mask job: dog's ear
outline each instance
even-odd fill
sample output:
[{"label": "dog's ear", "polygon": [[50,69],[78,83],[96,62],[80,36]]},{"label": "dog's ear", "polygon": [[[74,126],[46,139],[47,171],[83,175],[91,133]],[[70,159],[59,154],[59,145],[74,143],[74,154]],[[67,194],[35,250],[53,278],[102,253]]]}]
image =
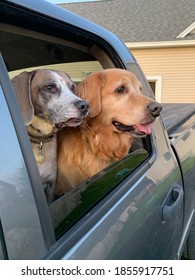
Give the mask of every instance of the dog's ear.
[{"label": "dog's ear", "polygon": [[19,104],[24,120],[25,124],[28,125],[32,123],[32,121],[34,114],[34,108],[32,104],[31,97],[31,81],[32,77],[34,74],[34,72],[23,72],[13,78],[12,80],[12,84],[14,88]]},{"label": "dog's ear", "polygon": [[102,88],[104,83],[104,78],[102,73],[101,72],[97,72],[97,73],[92,74],[89,76],[79,84],[76,90],[77,91],[77,95],[83,99],[88,102],[89,106],[89,117],[92,118],[98,115],[101,111],[101,110]]}]

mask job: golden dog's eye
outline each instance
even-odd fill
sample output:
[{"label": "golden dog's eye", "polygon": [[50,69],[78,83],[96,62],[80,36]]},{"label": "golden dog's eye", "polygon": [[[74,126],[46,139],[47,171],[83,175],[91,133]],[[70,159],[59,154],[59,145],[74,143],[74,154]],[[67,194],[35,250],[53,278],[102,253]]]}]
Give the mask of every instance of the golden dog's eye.
[{"label": "golden dog's eye", "polygon": [[127,92],[126,88],[124,87],[126,86],[121,86],[119,87],[114,91],[118,94],[122,94]]}]

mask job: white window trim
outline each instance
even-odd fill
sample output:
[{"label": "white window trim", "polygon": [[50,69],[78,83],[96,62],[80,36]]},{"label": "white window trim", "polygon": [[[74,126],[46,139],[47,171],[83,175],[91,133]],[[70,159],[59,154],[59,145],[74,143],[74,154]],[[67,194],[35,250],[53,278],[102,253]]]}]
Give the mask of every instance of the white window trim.
[{"label": "white window trim", "polygon": [[146,76],[146,77],[149,83],[150,82],[155,82],[155,97],[156,101],[161,102],[162,102],[162,76]]},{"label": "white window trim", "polygon": [[195,32],[195,20],[191,25],[187,27],[184,31],[179,34],[176,38],[183,38],[187,36],[188,34],[193,33]]}]

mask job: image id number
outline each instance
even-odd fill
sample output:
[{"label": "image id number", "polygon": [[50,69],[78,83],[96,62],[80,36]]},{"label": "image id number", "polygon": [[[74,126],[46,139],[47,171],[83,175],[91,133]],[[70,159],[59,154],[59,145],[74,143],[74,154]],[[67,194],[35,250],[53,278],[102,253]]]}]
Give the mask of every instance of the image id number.
[{"label": "image id number", "polygon": [[169,275],[174,275],[172,267],[143,267],[139,266],[141,267],[115,267],[115,275],[166,275],[171,276]]}]

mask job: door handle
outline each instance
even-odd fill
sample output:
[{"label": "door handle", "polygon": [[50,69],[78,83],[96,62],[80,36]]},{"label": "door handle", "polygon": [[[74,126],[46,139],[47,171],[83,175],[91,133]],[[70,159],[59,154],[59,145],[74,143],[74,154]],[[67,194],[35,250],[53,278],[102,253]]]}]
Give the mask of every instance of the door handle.
[{"label": "door handle", "polygon": [[165,221],[171,218],[175,215],[176,215],[182,206],[183,202],[183,194],[184,196],[183,188],[179,185],[176,183],[174,183],[173,187],[165,198],[162,205],[161,209],[161,213],[162,221]]}]

